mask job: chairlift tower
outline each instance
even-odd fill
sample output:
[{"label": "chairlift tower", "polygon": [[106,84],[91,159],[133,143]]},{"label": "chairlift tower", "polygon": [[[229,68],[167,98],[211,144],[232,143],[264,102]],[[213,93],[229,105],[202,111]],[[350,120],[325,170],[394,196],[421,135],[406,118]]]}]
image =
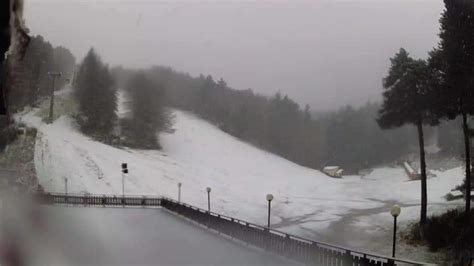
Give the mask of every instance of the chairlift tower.
[{"label": "chairlift tower", "polygon": [[55,86],[55,82],[57,77],[58,78],[62,76],[61,72],[49,72],[46,74],[52,77],[52,85],[50,99],[49,119],[49,122],[52,123],[53,119],[54,98]]}]

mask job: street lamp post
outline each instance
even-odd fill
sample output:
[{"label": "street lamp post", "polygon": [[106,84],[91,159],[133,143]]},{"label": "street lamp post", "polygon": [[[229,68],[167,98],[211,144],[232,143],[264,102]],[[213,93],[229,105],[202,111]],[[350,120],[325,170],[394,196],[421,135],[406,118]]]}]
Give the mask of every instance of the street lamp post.
[{"label": "street lamp post", "polygon": [[270,228],[270,224],[271,208],[271,202],[273,199],[274,198],[272,194],[268,194],[266,195],[266,199],[268,202],[268,222],[267,226],[269,230]]},{"label": "street lamp post", "polygon": [[210,195],[211,189],[212,188],[208,187],[206,189],[208,197],[208,210],[210,213]]},{"label": "street lamp post", "polygon": [[62,76],[61,72],[49,72],[46,74],[52,77],[52,86],[50,98],[50,102],[49,117],[49,122],[51,123],[53,120],[53,114],[54,100],[55,82],[56,78],[58,78]]},{"label": "street lamp post", "polygon": [[182,201],[181,200],[181,188],[182,184],[180,181],[178,184],[178,202]]},{"label": "street lamp post", "polygon": [[390,210],[390,214],[394,217],[394,223],[393,238],[393,242],[392,257],[395,257],[396,245],[396,239],[397,221],[397,217],[400,215],[401,209],[398,205],[394,205]]}]

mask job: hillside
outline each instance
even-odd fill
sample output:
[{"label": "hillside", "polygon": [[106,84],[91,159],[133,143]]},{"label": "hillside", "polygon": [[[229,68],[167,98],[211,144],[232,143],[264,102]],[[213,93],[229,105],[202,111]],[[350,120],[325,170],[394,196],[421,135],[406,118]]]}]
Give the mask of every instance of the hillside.
[{"label": "hillside", "polygon": [[[343,179],[330,178],[318,171],[301,166],[245,143],[223,132],[213,125],[187,112],[174,110],[174,132],[160,134],[163,151],[120,149],[94,141],[80,133],[70,117],[63,115],[52,124],[43,124],[37,110],[33,110],[22,116],[22,121],[38,128],[35,155],[35,165],[39,181],[48,192],[64,192],[65,186],[64,178],[68,178],[68,193],[122,194],[121,163],[128,163],[130,172],[125,179],[125,195],[161,195],[177,199],[177,183],[182,182],[182,201],[207,209],[206,186],[212,187],[211,200],[211,210],[262,224],[266,223],[266,193],[273,193],[275,197],[272,207],[272,224],[277,228],[297,234],[356,247],[364,243],[358,237],[378,236],[388,240],[390,236],[391,218],[386,210],[396,202],[404,207],[400,219],[402,226],[418,217],[419,192],[420,186],[418,181],[409,181],[401,168],[384,168],[376,169],[366,176],[347,176]],[[458,206],[460,202],[447,203],[442,197],[462,180],[462,168],[456,168],[445,172],[436,172],[437,176],[428,180],[430,213]],[[389,245],[383,247],[366,245],[366,248],[382,253],[388,253]]]}]

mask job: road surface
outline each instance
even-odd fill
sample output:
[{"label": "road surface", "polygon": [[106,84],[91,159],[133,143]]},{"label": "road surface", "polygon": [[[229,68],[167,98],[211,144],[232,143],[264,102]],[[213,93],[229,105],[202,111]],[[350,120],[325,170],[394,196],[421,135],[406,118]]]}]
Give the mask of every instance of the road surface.
[{"label": "road surface", "polygon": [[41,211],[32,213],[32,226],[25,226],[33,231],[22,242],[22,257],[27,259],[26,264],[33,265],[172,265],[289,265],[289,261],[261,251],[240,244],[218,235],[160,208],[153,209],[127,208],[75,207],[43,206]]}]

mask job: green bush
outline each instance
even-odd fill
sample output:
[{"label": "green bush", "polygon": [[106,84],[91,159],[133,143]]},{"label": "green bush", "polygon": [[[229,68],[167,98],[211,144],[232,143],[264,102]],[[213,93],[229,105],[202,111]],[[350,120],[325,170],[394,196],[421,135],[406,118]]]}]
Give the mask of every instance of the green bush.
[{"label": "green bush", "polygon": [[471,256],[471,253],[474,248],[474,211],[471,210],[471,214],[469,222],[466,223],[464,209],[455,209],[448,211],[442,215],[429,217],[425,226],[421,227],[418,223],[413,225],[410,232],[410,239],[412,243],[424,241],[432,251],[437,251],[441,249],[444,249],[450,252],[453,256],[453,260],[459,262],[465,260]]}]

